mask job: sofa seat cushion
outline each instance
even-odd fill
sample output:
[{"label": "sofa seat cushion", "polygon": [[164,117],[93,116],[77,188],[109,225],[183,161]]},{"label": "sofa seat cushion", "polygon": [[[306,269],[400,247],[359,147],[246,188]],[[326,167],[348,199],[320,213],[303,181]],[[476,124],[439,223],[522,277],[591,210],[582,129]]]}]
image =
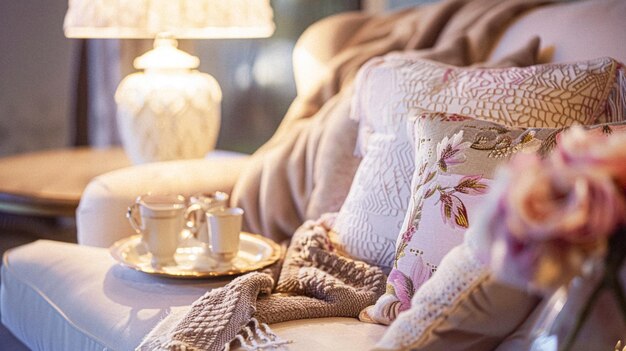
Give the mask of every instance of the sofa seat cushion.
[{"label": "sofa seat cushion", "polygon": [[[107,249],[88,247],[51,241],[41,240],[6,252],[3,263],[0,305],[3,324],[32,350],[130,350],[135,348],[146,334],[166,315],[189,305],[209,289],[225,285],[228,279],[206,280],[175,280],[156,277],[122,267],[110,256]],[[382,335],[385,327],[362,323],[350,318],[325,318],[281,323],[272,326],[273,330],[284,339],[293,340],[291,350],[349,349],[369,349]]]}]

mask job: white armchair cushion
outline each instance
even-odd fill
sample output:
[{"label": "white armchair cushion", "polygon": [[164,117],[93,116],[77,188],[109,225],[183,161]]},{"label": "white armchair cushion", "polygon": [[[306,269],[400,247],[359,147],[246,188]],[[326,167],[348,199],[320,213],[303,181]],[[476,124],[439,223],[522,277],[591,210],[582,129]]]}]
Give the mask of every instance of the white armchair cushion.
[{"label": "white armchair cushion", "polygon": [[160,279],[118,266],[106,249],[87,247],[71,244],[41,240],[9,251],[5,256],[2,268],[1,299],[2,321],[12,333],[33,350],[102,350],[106,348],[117,350],[129,350],[138,345],[142,337],[168,313],[176,308],[185,308],[210,288],[226,284],[226,281],[211,282]]},{"label": "white armchair cushion", "polygon": [[[118,265],[105,249],[41,240],[9,251],[5,256],[2,268],[1,298],[2,323],[17,337],[33,350],[132,350],[140,343],[142,338],[163,318],[169,313],[182,311],[209,289],[225,285],[227,279],[195,280],[178,280],[161,278],[134,271]],[[386,327],[364,323],[352,318],[320,318],[322,319],[293,321],[272,325],[272,330],[284,340],[294,340],[289,346],[289,350],[368,350],[382,335]]]},{"label": "white armchair cushion", "polygon": [[222,191],[230,193],[235,182],[248,159],[247,155],[232,152],[220,151],[214,151],[204,159],[162,162],[129,167],[113,171],[97,177],[90,182],[83,193],[76,215],[77,220],[78,242],[83,245],[102,247],[108,247],[116,241],[133,233],[132,229],[125,218],[126,209],[135,199],[139,195],[147,193],[180,194],[187,196],[197,192]]}]

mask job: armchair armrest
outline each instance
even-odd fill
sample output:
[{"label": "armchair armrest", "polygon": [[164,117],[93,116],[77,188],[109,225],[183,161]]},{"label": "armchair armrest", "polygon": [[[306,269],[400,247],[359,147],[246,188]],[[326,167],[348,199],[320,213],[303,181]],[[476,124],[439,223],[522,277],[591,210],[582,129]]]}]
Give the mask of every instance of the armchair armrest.
[{"label": "armchair armrest", "polygon": [[211,153],[204,159],[173,161],[153,163],[129,167],[117,170],[98,176],[91,181],[83,192],[76,214],[78,237],[78,244],[101,247],[108,247],[121,238],[131,235],[133,231],[125,217],[126,208],[134,202],[137,196],[149,192],[167,194],[182,194],[186,196],[199,192],[222,191],[230,193],[249,157],[235,152],[217,151]]}]

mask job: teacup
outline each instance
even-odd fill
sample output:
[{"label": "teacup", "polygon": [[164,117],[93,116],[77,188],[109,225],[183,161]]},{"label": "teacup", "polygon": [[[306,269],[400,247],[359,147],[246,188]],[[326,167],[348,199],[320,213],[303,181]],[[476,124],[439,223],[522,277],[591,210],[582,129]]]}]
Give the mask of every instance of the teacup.
[{"label": "teacup", "polygon": [[191,196],[190,199],[191,206],[189,211],[193,212],[195,215],[196,228],[192,231],[194,235],[201,243],[208,243],[208,231],[206,217],[205,213],[226,208],[228,207],[229,195],[223,192],[218,191],[216,192],[209,192],[197,193]]},{"label": "teacup", "polygon": [[240,238],[240,234],[242,226],[243,209],[239,208],[224,208],[206,212],[207,225],[208,229],[208,239],[207,243],[210,251],[211,256],[220,261],[229,261],[236,257],[239,249]]},{"label": "teacup", "polygon": [[162,195],[146,194],[138,197],[133,205],[128,208],[126,216],[134,230],[138,233],[142,235],[142,241],[148,250],[152,255],[152,264],[156,266],[164,266],[176,264],[174,256],[178,247],[182,230],[194,227],[196,223],[187,222],[187,218],[190,217],[190,212],[187,207],[185,198],[180,195]]}]

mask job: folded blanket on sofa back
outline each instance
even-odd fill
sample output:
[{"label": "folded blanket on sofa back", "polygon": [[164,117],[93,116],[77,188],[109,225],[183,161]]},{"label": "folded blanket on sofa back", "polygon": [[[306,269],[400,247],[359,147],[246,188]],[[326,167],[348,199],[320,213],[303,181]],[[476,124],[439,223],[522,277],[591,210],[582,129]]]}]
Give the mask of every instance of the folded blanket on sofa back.
[{"label": "folded blanket on sofa back", "polygon": [[[344,44],[332,58],[326,62],[325,72],[314,87],[307,87],[306,93],[296,98],[274,136],[253,155],[251,164],[243,173],[233,191],[233,202],[246,210],[245,224],[246,230],[262,234],[279,241],[289,237],[304,220],[318,218],[322,213],[338,211],[345,199],[360,160],[354,154],[357,131],[357,123],[349,119],[352,82],[359,68],[371,58],[394,51],[414,50],[417,56],[453,65],[464,66],[484,61],[504,29],[520,13],[550,1],[538,0],[514,0],[502,2],[498,0],[451,0],[386,15],[366,15],[343,26],[341,30],[351,34],[348,38],[342,33]],[[532,41],[499,62],[498,66],[525,66],[535,64],[538,42]]]}]

